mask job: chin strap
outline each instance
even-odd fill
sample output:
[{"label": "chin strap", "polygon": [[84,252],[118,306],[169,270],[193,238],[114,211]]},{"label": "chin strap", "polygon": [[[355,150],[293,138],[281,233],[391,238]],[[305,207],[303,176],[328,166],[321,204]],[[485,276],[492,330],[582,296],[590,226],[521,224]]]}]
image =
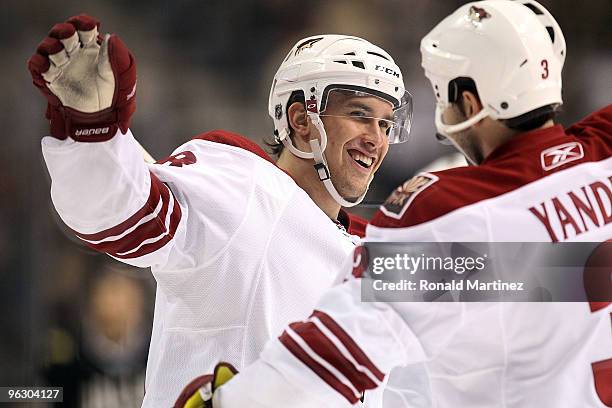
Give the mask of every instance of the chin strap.
[{"label": "chin strap", "polygon": [[[295,147],[291,141],[287,128],[283,128],[279,133],[278,140],[288,149],[296,156],[305,159],[314,159],[313,153],[309,152],[305,152]],[[324,129],[321,135],[321,139],[323,143],[321,150],[324,151],[327,145],[327,138]],[[319,127],[315,125],[317,121],[322,124],[318,115],[309,115],[312,121],[320,132]]]},{"label": "chin strap", "polygon": [[323,152],[325,148],[327,139],[326,131],[318,114],[309,113],[312,122],[319,132],[321,136],[322,146],[317,139],[311,139],[309,142],[315,163],[314,167],[318,175],[320,180],[324,185],[326,189],[333,199],[340,205],[344,207],[352,207],[358,205],[364,198],[369,188],[370,181],[364,193],[354,201],[349,201],[345,199],[338,193],[331,180],[331,175]]},{"label": "chin strap", "polygon": [[364,198],[369,187],[369,182],[365,193],[352,202],[347,200],[340,196],[332,183],[329,169],[322,151],[318,139],[310,139],[310,145],[314,155],[314,159],[315,163],[314,167],[318,175],[320,180],[324,185],[328,192],[337,203],[344,207],[352,207],[358,205]]},{"label": "chin strap", "polygon": [[291,141],[286,127],[279,132],[279,139],[285,147],[289,149],[295,156],[305,159],[313,159],[315,163],[314,167],[318,175],[319,179],[324,185],[327,191],[336,202],[343,207],[352,207],[357,205],[362,202],[369,188],[372,178],[370,180],[364,194],[359,197],[354,201],[349,201],[345,199],[338,193],[331,180],[331,174],[323,153],[327,145],[327,134],[318,113],[308,112],[308,116],[313,124],[319,132],[321,139],[321,143],[316,139],[311,139],[309,143],[311,147],[311,152],[305,152],[296,148]]},{"label": "chin strap", "polygon": [[439,103],[436,107],[435,116],[435,124],[439,135],[443,136],[446,140],[442,140],[436,135],[439,141],[443,144],[452,144],[460,153],[464,155],[470,164],[477,165],[475,159],[469,156],[450,135],[456,133],[466,130],[490,115],[485,106],[480,112],[471,118],[463,122],[453,125],[445,124],[442,119],[442,116],[444,109]]}]

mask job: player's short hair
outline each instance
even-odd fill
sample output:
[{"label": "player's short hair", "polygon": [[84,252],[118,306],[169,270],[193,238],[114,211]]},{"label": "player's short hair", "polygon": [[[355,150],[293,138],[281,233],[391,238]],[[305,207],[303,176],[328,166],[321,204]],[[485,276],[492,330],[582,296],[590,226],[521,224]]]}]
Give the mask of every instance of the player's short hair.
[{"label": "player's short hair", "polygon": [[[525,132],[539,128],[551,119],[555,119],[560,109],[560,104],[550,104],[532,110],[516,117],[499,120],[507,127],[515,131]],[[450,102],[455,102],[462,113],[465,115],[461,101],[463,92],[468,91],[475,95],[480,102],[480,99],[475,82],[471,78],[465,77],[458,77],[449,82],[449,86],[448,93]]]}]

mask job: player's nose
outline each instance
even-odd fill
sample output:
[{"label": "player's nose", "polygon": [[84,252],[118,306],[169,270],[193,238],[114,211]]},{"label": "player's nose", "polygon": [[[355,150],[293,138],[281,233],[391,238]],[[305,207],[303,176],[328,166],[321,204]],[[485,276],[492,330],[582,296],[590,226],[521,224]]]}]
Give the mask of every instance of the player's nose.
[{"label": "player's nose", "polygon": [[377,149],[383,145],[387,140],[387,135],[385,129],[379,125],[378,120],[373,118],[369,122],[365,132],[364,131],[363,139],[366,144],[369,147]]}]

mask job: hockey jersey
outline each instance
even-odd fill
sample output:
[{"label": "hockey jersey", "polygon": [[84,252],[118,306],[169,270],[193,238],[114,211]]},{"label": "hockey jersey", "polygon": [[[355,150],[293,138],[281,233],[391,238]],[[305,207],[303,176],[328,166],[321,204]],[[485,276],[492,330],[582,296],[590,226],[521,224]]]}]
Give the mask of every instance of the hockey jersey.
[{"label": "hockey jersey", "polygon": [[[326,293],[309,319],[291,324],[278,339],[269,342],[260,359],[219,390],[217,397],[222,407],[259,406],[350,406],[358,400],[361,391],[378,387],[393,367],[421,365],[427,373],[431,398],[428,407],[612,407],[612,302],[524,303],[483,302],[463,303],[361,303],[360,279],[351,279]],[[558,126],[521,134],[494,151],[482,165],[420,175],[396,189],[366,229],[366,240],[400,242],[508,242],[608,241],[612,238],[612,104],[566,130]],[[600,267],[610,267],[610,242],[599,245],[596,254]],[[350,270],[353,262],[349,259],[344,269]]]},{"label": "hockey jersey", "polygon": [[121,261],[139,267],[150,267],[157,283],[154,319],[146,376],[144,407],[171,407],[183,386],[200,373],[210,371],[220,359],[241,368],[255,360],[269,338],[278,336],[287,323],[308,315],[321,295],[331,286],[344,259],[353,249],[356,237],[349,234],[363,229],[364,221],[343,212],[346,230],[338,228],[291,178],[277,167],[256,144],[241,136],[222,131],[210,132],[182,145],[169,157],[154,164],[144,164],[139,146],[129,131],[106,142],[83,143],[46,137],[42,141],[43,154],[52,180],[51,197],[60,217],[84,243]]}]

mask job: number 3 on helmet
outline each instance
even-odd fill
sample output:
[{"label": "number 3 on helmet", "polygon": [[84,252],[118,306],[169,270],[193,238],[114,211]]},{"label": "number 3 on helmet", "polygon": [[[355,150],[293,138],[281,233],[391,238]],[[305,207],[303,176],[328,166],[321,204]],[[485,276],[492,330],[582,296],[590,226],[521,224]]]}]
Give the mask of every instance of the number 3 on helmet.
[{"label": "number 3 on helmet", "polygon": [[[440,134],[455,133],[466,129],[485,117],[504,120],[517,118],[542,107],[553,109],[562,104],[561,91],[562,86],[561,73],[565,58],[566,46],[562,31],[553,17],[543,6],[532,0],[508,1],[489,0],[465,4],[437,25],[421,42],[422,65],[435,93],[437,101],[436,125]],[[457,97],[456,81],[459,77],[473,80],[484,109],[470,120],[452,126],[442,123],[441,114]]]}]

